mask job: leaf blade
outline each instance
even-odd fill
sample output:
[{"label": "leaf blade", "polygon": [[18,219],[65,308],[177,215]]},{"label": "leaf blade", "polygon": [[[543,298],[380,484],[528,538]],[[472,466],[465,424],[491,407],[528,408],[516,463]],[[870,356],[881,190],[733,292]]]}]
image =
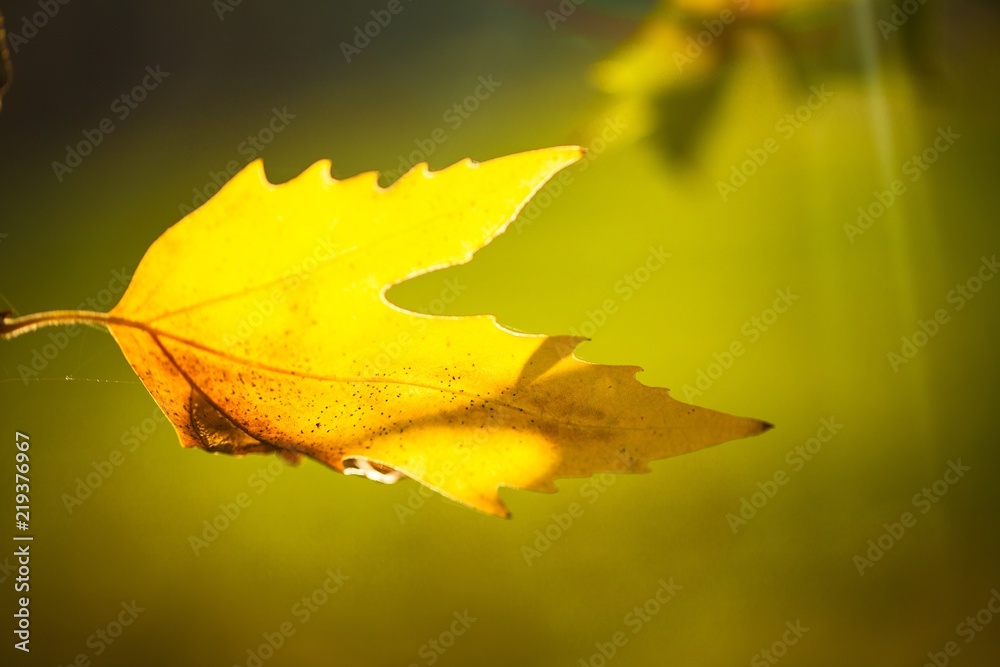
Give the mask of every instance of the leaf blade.
[{"label": "leaf blade", "polygon": [[259,162],[250,165],[208,203],[170,229],[149,248],[108,326],[150,393],[174,423],[183,445],[232,454],[276,451],[293,460],[303,453],[341,472],[358,460],[375,464],[378,471],[395,470],[477,510],[500,516],[509,515],[498,493],[501,487],[555,491],[554,479],[602,472],[643,472],[650,461],[766,431],[765,422],[722,414],[675,401],[666,389],[646,387],[634,378],[637,368],[586,363],[572,353],[582,338],[525,334],[503,329],[491,316],[439,317],[412,313],[389,304],[384,293],[393,283],[441,267],[469,261],[474,252],[502,232],[527,201],[552,175],[581,156],[578,148],[557,147],[476,163],[464,161],[433,174],[417,167],[388,188],[379,188],[372,173],[337,182],[329,176],[329,162],[318,162],[287,184],[269,185]]}]

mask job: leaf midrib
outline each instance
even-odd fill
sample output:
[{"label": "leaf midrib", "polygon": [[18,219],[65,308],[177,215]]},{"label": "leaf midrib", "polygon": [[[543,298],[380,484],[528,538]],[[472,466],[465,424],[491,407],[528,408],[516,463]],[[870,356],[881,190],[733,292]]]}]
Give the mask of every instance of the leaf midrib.
[{"label": "leaf midrib", "polygon": [[391,384],[419,388],[490,402],[523,414],[542,419],[550,423],[584,429],[610,429],[618,431],[637,431],[654,430],[663,427],[652,425],[634,426],[587,424],[553,418],[551,414],[541,411],[536,412],[501,400],[497,397],[481,395],[431,384],[393,378],[376,378],[327,376],[284,368],[253,360],[238,357],[182,336],[149,325],[145,323],[125,318],[113,317],[108,320],[109,324],[136,328],[150,335],[168,356],[173,364],[189,383],[208,397],[212,396],[195,382],[163,345],[161,338],[169,339],[246,367],[301,378],[325,382],[384,384]]}]

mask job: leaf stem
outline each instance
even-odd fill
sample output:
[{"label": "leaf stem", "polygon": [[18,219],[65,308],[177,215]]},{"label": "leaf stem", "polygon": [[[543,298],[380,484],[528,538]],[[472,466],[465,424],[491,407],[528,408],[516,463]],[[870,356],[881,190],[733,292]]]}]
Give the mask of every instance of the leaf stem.
[{"label": "leaf stem", "polygon": [[119,321],[119,318],[112,317],[110,314],[83,310],[56,310],[8,319],[8,313],[0,313],[0,338],[9,339],[42,327],[61,325],[65,326],[79,324],[103,326]]}]

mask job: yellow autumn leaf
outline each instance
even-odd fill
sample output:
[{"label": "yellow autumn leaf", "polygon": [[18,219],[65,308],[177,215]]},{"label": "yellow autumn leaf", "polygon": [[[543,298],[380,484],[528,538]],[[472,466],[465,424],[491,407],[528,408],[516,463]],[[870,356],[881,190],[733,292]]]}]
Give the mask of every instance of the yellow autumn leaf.
[{"label": "yellow autumn leaf", "polygon": [[688,405],[672,399],[666,389],[643,386],[634,377],[639,368],[590,364],[572,356],[580,338],[521,334],[502,328],[491,316],[441,317],[408,312],[385,299],[388,287],[434,269],[468,262],[476,251],[500,233],[548,178],[582,156],[575,146],[524,152],[482,163],[466,160],[433,174],[421,163],[388,188],[379,187],[374,171],[339,181],[330,177],[329,161],[320,161],[284,185],[269,184],[260,161],[250,163],[205,204],[165,232],[146,252],[120,302],[107,314],[62,311],[1,321],[0,334],[9,337],[42,325],[79,321],[106,324],[139,377],[174,425],[183,446],[225,453],[275,452],[292,461],[305,454],[343,472],[390,482],[404,475],[485,513],[507,516],[497,490],[502,486],[554,492],[554,478],[647,470],[647,462],[762,432],[768,424]]}]

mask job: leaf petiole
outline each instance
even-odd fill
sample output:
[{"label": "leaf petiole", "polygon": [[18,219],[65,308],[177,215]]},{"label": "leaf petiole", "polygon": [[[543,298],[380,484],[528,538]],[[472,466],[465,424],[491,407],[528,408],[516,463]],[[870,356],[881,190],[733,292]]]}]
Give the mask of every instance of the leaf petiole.
[{"label": "leaf petiole", "polygon": [[117,322],[119,318],[112,317],[110,314],[83,310],[57,310],[33,314],[21,317],[9,318],[7,312],[0,314],[0,338],[9,339],[42,327],[62,325],[64,326],[80,324],[95,326],[105,326],[109,323]]}]

